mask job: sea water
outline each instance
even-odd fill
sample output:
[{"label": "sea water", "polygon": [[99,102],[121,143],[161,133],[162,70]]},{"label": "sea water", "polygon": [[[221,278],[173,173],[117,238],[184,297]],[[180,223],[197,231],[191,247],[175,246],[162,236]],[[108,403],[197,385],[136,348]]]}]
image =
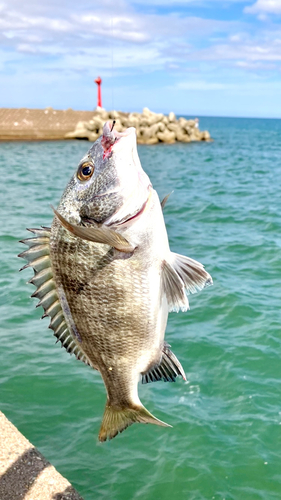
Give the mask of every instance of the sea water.
[{"label": "sea water", "polygon": [[50,226],[52,219],[51,203],[56,206],[64,188],[80,159],[91,145],[86,141],[0,143],[1,199],[0,247],[1,251],[1,286],[0,307],[1,323],[0,408],[19,429],[78,490],[85,500],[167,500],[176,499],[199,500],[272,500],[281,498],[281,284],[281,196],[281,120],[201,118],[200,128],[209,130],[215,142],[167,145],[139,146],[139,154],[144,168],[161,198],[172,192],[164,211],[171,249],[201,261],[213,277],[214,286],[190,297],[190,312],[169,314],[166,338],[186,371],[187,381],[178,378],[176,384],[160,382],[139,387],[142,403],[157,417],[171,424],[174,428],[164,428],[148,425],[134,425],[110,442],[99,444],[97,438],[106,398],[104,386],[98,373],[69,356],[55,341],[46,319],[41,321],[42,308],[35,309],[36,299],[28,298],[35,288],[25,283],[33,274],[31,269],[17,272],[24,262],[15,256],[26,248],[17,241],[28,236],[25,227]]}]

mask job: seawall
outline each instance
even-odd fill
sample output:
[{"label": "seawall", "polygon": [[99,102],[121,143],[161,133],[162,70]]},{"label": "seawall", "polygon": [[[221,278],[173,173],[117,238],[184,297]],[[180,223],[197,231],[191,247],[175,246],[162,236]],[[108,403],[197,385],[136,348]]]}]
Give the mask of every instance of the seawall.
[{"label": "seawall", "polygon": [[83,500],[76,490],[70,484],[45,458],[19,431],[5,416],[1,411],[0,414],[0,500]]},{"label": "seawall", "polygon": [[144,108],[142,113],[126,113],[119,111],[107,111],[101,108],[94,111],[56,110],[50,107],[45,109],[13,108],[0,108],[0,141],[10,141],[84,139],[94,142],[101,134],[104,123],[108,120],[116,120],[115,129],[121,132],[131,126],[136,128],[137,142],[141,144],[149,144],[182,142],[205,141],[212,140],[208,131],[200,131],[198,118],[188,120],[183,117],[177,118],[173,112],[168,115],[152,112],[148,108]]}]

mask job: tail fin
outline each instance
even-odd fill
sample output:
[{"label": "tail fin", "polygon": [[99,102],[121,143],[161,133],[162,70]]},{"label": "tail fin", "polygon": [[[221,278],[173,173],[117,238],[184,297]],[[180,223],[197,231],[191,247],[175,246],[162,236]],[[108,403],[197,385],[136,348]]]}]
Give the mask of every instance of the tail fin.
[{"label": "tail fin", "polygon": [[102,423],[99,434],[99,440],[102,442],[114,438],[117,434],[121,432],[134,423],[149,423],[165,427],[171,427],[171,426],[153,416],[145,407],[141,406],[137,406],[133,408],[128,407],[122,409],[111,405],[107,402],[104,414]]}]

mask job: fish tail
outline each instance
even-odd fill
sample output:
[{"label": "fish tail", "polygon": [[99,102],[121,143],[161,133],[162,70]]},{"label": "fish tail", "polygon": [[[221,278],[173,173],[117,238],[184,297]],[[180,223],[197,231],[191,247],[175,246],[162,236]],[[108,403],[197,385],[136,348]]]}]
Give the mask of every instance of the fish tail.
[{"label": "fish tail", "polygon": [[171,427],[170,425],[160,420],[155,417],[142,405],[138,406],[123,408],[118,407],[111,405],[107,402],[99,434],[99,441],[103,442],[107,440],[113,439],[117,434],[121,432],[134,423],[142,423],[146,424],[148,423],[157,425],[165,427]]}]

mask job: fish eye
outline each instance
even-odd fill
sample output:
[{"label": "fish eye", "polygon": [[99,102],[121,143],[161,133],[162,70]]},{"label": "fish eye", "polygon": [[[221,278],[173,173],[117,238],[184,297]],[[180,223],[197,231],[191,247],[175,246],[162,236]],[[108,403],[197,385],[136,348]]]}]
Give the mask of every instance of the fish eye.
[{"label": "fish eye", "polygon": [[84,163],[78,167],[77,176],[80,181],[85,181],[90,179],[93,174],[94,170],[94,168],[93,164],[89,163]]}]

